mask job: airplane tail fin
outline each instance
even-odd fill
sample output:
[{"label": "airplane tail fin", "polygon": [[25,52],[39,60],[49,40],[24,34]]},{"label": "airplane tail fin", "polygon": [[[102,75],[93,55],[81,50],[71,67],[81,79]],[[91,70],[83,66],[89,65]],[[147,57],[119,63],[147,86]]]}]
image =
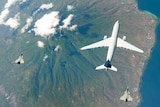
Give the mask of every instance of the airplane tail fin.
[{"label": "airplane tail fin", "polygon": [[107,69],[114,71],[118,72],[117,71],[117,68],[113,66],[110,67],[112,68],[108,68],[103,65],[105,64],[98,66],[97,65],[96,70],[100,70],[104,69],[109,70]]}]

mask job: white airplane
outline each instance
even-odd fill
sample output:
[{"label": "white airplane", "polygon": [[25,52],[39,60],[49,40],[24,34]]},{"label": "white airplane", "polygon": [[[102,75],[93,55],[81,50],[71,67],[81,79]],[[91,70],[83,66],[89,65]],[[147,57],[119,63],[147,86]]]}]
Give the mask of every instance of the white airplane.
[{"label": "white airplane", "polygon": [[128,86],[124,93],[120,98],[120,100],[127,102],[129,101],[133,101],[133,98],[132,98],[128,89]]},{"label": "white airplane", "polygon": [[104,36],[104,39],[95,43],[82,47],[80,50],[84,50],[89,49],[103,47],[108,47],[108,51],[106,59],[106,62],[103,64],[97,67],[96,66],[96,70],[104,69],[108,70],[109,69],[115,71],[117,71],[117,68],[112,65],[111,66],[111,61],[116,47],[120,47],[128,49],[142,53],[143,53],[143,50],[142,50],[131,44],[124,40],[127,38],[125,37],[122,39],[118,37],[119,23],[119,21],[116,21],[113,27],[112,33],[111,37],[107,38],[108,37]]},{"label": "white airplane", "polygon": [[24,63],[24,61],[23,54],[21,54],[17,60],[15,62],[16,64],[20,64]]}]

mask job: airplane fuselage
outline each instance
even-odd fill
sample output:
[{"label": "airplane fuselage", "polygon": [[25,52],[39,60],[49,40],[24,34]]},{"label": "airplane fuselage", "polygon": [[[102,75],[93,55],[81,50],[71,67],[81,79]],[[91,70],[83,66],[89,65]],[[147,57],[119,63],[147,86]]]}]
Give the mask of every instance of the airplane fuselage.
[{"label": "airplane fuselage", "polygon": [[111,62],[115,49],[117,44],[117,40],[119,27],[119,21],[116,21],[113,27],[111,38],[110,44],[111,44],[108,49],[107,58],[106,56],[106,61],[107,61]]},{"label": "airplane fuselage", "polygon": [[122,39],[118,37],[119,27],[119,21],[116,21],[113,27],[113,28],[112,32],[111,37],[107,38],[106,37],[105,35],[104,39],[95,43],[93,43],[89,45],[82,47],[81,50],[91,49],[95,48],[104,47],[108,47],[108,50],[105,63],[104,63],[101,65],[96,67],[96,71],[97,70],[105,69],[108,70],[108,69],[113,71],[117,71],[117,68],[111,64],[111,63],[115,50],[116,47],[124,48],[139,52],[139,53],[143,53],[144,51],[133,45],[129,43],[123,39]]}]

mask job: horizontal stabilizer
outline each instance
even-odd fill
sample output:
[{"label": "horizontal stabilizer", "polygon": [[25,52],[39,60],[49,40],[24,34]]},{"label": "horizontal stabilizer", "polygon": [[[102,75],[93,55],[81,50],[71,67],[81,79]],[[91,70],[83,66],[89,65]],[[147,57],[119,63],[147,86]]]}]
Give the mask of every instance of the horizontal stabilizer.
[{"label": "horizontal stabilizer", "polygon": [[101,65],[97,67],[96,66],[96,70],[108,69],[103,65],[105,64]]},{"label": "horizontal stabilizer", "polygon": [[126,101],[127,97],[127,95],[123,95],[119,98],[121,99],[119,100]]},{"label": "horizontal stabilizer", "polygon": [[110,67],[112,68],[107,68],[113,71],[116,71],[117,73],[117,68],[113,66]]},{"label": "horizontal stabilizer", "polygon": [[114,71],[118,72],[117,71],[117,68],[113,66],[110,67],[112,68],[108,68],[103,65],[105,64],[101,65],[97,67],[96,66],[96,70],[100,70],[104,69],[109,70],[107,69]]}]

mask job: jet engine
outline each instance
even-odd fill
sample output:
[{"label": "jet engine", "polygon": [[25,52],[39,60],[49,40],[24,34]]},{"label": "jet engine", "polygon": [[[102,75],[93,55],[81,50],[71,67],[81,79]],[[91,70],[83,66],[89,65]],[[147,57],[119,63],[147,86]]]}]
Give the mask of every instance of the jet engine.
[{"label": "jet engine", "polygon": [[103,39],[105,39],[103,40],[107,39],[107,35],[104,35]]},{"label": "jet engine", "polygon": [[126,36],[123,36],[122,40],[123,38],[124,42],[126,40]]}]

